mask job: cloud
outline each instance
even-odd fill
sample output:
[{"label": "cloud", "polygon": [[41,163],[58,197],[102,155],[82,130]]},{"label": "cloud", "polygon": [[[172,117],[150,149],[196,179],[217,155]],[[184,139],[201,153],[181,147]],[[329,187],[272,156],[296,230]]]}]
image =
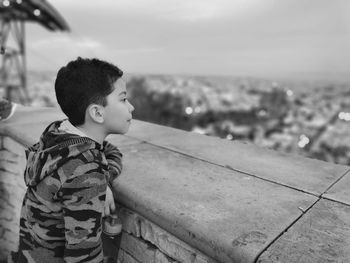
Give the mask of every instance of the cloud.
[{"label": "cloud", "polygon": [[[159,13],[161,18],[176,21],[180,20],[190,22],[197,22],[218,19],[245,17],[247,14],[251,14],[261,9],[262,6],[261,1],[255,0],[218,0],[214,1],[210,0],[195,0],[185,1],[179,2],[174,0],[171,5],[164,5],[163,3],[162,9],[163,13]],[[267,4],[266,0],[264,4]]]},{"label": "cloud", "polygon": [[40,49],[47,48],[51,49],[60,48],[83,49],[94,49],[103,47],[103,45],[99,42],[95,40],[87,38],[77,38],[73,37],[70,35],[60,35],[58,36],[54,36],[43,39],[40,39],[36,41],[29,43],[29,48]]},{"label": "cloud", "polygon": [[164,53],[164,47],[154,47],[146,45],[141,45],[134,47],[118,47],[114,44],[101,42],[91,38],[72,35],[60,34],[47,37],[28,42],[27,46],[28,50],[28,68],[32,69],[43,68],[56,70],[69,61],[79,56],[82,57],[97,57],[109,61],[117,61],[123,62],[120,64],[127,64],[130,60],[142,57],[148,57],[155,56],[156,53]]},{"label": "cloud", "polygon": [[107,11],[113,11],[124,14],[143,15],[150,15],[156,18],[163,20],[194,22],[206,21],[218,18],[229,17],[233,16],[238,17],[243,17],[250,13],[253,13],[270,5],[274,0],[214,0],[188,0],[184,1],[172,0],[118,0],[105,0],[101,1],[83,0],[77,0],[73,1],[69,0],[54,0],[53,3],[57,3],[58,6],[65,6],[73,9],[77,8],[81,9],[84,8],[92,10]]},{"label": "cloud", "polygon": [[127,54],[144,53],[151,53],[164,51],[165,49],[161,47],[157,48],[158,47],[135,47],[137,48],[114,49],[114,52],[118,54]]},{"label": "cloud", "polygon": [[79,56],[84,57],[96,57],[104,51],[105,47],[101,42],[89,38],[76,36],[72,35],[61,34],[43,38],[28,42],[27,46],[28,52],[28,68],[35,68],[56,69],[67,63],[70,60]]}]

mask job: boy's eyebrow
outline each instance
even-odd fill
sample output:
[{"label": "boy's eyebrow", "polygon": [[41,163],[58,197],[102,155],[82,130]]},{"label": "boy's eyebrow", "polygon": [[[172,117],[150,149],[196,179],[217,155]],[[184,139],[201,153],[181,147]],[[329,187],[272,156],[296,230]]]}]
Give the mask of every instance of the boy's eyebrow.
[{"label": "boy's eyebrow", "polygon": [[118,96],[123,95],[127,96],[126,95],[128,94],[124,91],[121,92],[121,94],[120,92]]}]

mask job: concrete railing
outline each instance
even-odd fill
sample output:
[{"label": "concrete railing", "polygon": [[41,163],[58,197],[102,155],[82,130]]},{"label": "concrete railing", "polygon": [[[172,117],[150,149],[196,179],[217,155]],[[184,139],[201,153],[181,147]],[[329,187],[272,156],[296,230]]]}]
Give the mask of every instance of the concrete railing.
[{"label": "concrete railing", "polygon": [[[350,262],[350,167],[284,154],[244,143],[205,136],[135,120],[127,135],[110,136],[108,140],[119,147],[124,155],[124,172],[114,185],[119,206],[119,212],[123,222],[123,230],[119,262],[290,262]],[[8,121],[1,123],[0,188],[2,211],[0,219],[1,257],[5,257],[8,251],[15,248],[18,236],[18,221],[21,199],[25,189],[23,181],[24,148],[36,142],[44,128],[52,121],[64,117],[56,108],[29,109],[21,109]]]}]

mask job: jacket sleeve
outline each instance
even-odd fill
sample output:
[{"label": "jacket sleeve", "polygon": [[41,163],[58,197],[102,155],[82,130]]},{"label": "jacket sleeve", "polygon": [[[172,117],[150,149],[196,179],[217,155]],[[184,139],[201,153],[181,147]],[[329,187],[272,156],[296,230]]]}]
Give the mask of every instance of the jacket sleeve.
[{"label": "jacket sleeve", "polygon": [[122,154],[117,147],[110,143],[106,141],[103,142],[104,149],[104,153],[108,163],[109,179],[108,178],[109,184],[110,186],[114,180],[121,174],[122,168]]},{"label": "jacket sleeve", "polygon": [[99,262],[103,262],[103,256],[101,236],[102,228],[102,215],[104,207],[106,188],[107,183],[105,174],[100,163],[96,161],[88,162],[83,158],[75,158],[66,163],[62,168],[61,172],[67,175],[66,179],[62,185],[59,195],[62,197],[64,219],[65,237],[66,241],[64,255],[64,259],[66,263],[85,262],[94,263]]}]

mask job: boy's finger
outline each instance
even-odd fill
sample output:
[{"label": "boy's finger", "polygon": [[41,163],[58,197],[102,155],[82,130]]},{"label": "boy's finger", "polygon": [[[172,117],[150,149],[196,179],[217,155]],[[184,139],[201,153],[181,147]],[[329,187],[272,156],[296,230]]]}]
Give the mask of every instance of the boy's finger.
[{"label": "boy's finger", "polygon": [[115,210],[115,205],[114,201],[112,201],[110,207],[112,212],[116,211]]},{"label": "boy's finger", "polygon": [[105,209],[105,216],[109,216],[110,214],[110,210],[109,206],[106,206]]}]

